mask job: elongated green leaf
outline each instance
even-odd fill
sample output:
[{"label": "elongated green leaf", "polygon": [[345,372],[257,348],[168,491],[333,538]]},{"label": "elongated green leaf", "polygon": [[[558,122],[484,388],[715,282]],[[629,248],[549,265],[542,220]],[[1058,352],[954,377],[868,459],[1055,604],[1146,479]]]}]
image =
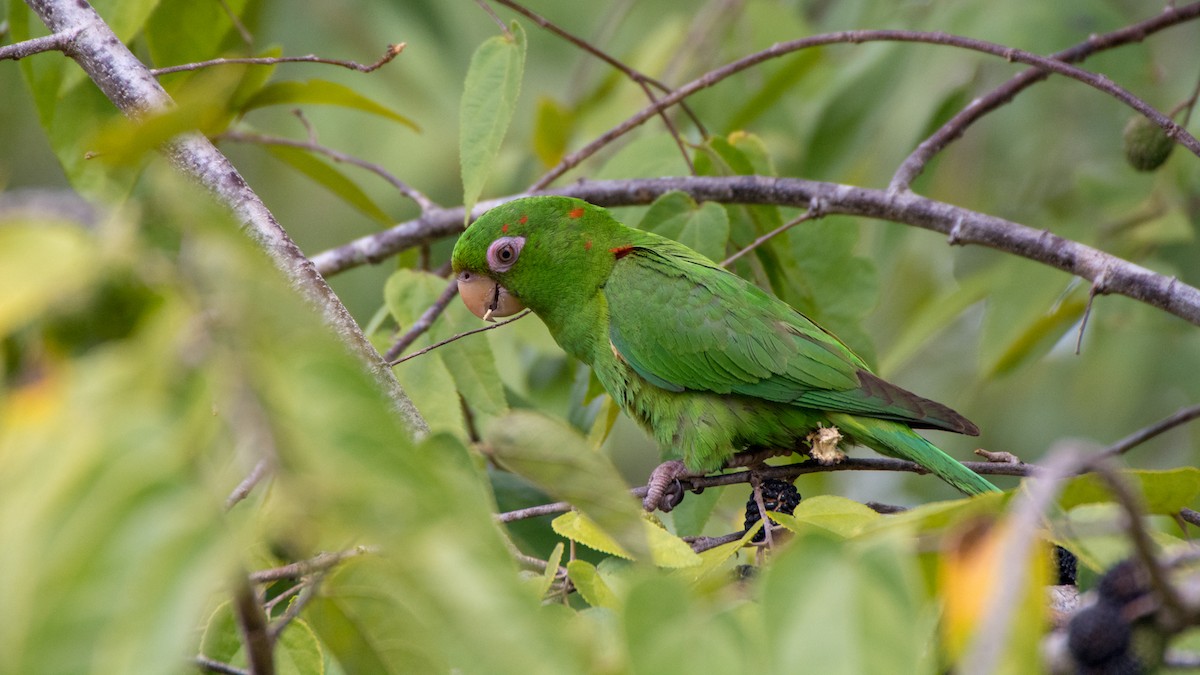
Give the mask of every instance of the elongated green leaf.
[{"label": "elongated green leaf", "polygon": [[381,225],[389,225],[394,221],[355,183],[339,170],[302,149],[280,146],[268,146],[267,150],[271,155],[293,167]]},{"label": "elongated green leaf", "polygon": [[833,495],[819,495],[802,500],[792,515],[769,512],[769,518],[798,534],[808,527],[817,527],[843,537],[853,537],[883,517],[868,507],[858,502]]},{"label": "elongated green leaf", "polygon": [[316,636],[306,621],[302,619],[295,619],[285,629],[276,643],[274,653],[277,673],[281,675],[324,675],[325,671],[323,654]]},{"label": "elongated green leaf", "polygon": [[483,189],[515,111],[523,74],[525,54],[525,33],[518,22],[510,23],[510,32],[487,39],[474,53],[466,77],[460,111],[460,161],[463,184],[464,204],[468,215]]},{"label": "elongated green leaf", "polygon": [[420,130],[419,126],[409,118],[339,83],[316,79],[305,81],[286,81],[269,84],[248,99],[242,107],[242,113],[259,108],[276,105],[317,104],[339,106],[358,110],[390,119],[416,131]]},{"label": "elongated green leaf", "polygon": [[541,578],[538,597],[540,599],[545,597],[550,590],[555,578],[558,573],[564,550],[564,544],[560,541],[556,545],[547,560],[547,566],[545,571]]},{"label": "elongated green leaf", "polygon": [[699,206],[687,193],[672,191],[658,198],[646,213],[638,227],[675,240],[699,252],[715,262],[720,262],[724,257],[729,234],[729,222],[725,209],[717,203],[709,202]]},{"label": "elongated green leaf", "polygon": [[573,123],[573,117],[570,111],[554,99],[543,95],[538,99],[533,138],[534,151],[544,166],[548,168],[558,163],[565,154]]},{"label": "elongated green leaf", "polygon": [[[607,457],[591,449],[580,435],[562,422],[528,411],[518,410],[496,420],[486,432],[485,439],[494,460],[503,467],[525,478],[555,498],[568,502],[587,515],[595,530],[607,539],[591,538],[586,544],[608,553],[641,558],[648,553],[647,534],[639,506],[629,494],[628,487]],[[584,522],[576,516],[572,520],[576,523]]]}]

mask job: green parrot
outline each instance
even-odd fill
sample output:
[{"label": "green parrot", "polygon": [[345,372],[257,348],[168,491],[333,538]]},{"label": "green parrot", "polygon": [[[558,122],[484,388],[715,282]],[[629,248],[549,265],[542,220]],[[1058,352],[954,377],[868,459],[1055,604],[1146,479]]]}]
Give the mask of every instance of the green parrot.
[{"label": "green parrot", "polygon": [[621,224],[604,209],[571,197],[539,196],[514,200],[491,210],[466,229],[453,250],[452,263],[462,299],[473,313],[488,321],[528,308],[541,318],[558,344],[568,353],[591,366],[600,382],[622,409],[647,430],[665,451],[674,451],[684,458],[663,464],[654,473],[644,507],[670,509],[674,504],[663,495],[667,483],[736,465],[743,466],[796,449],[824,463],[840,461],[839,440],[867,446],[885,455],[916,462],[966,494],[977,494],[998,489],[912,430],[925,427],[978,436],[978,427],[948,407],[913,394],[872,374],[863,360],[833,335],[788,305],[680,243]]}]

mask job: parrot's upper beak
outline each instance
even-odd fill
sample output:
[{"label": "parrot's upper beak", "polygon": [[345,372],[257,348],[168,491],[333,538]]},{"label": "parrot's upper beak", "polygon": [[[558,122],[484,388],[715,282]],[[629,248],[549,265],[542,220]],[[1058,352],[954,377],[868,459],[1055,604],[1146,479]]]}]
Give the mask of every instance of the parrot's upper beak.
[{"label": "parrot's upper beak", "polygon": [[496,318],[510,316],[524,309],[524,305],[504,287],[487,276],[463,270],[458,276],[457,280],[459,293],[464,303],[473,314],[485,320],[494,322]]}]

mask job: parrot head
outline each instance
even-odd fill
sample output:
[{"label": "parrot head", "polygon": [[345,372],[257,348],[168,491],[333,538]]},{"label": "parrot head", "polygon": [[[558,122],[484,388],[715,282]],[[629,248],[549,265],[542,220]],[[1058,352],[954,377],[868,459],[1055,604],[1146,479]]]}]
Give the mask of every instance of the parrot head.
[{"label": "parrot head", "polygon": [[574,198],[550,196],[540,196],[514,200],[490,210],[468,227],[456,244],[452,256],[452,267],[457,279],[460,296],[471,312],[488,321],[514,314],[527,307],[543,316],[554,308],[600,288],[616,259],[611,250],[626,238],[627,229],[616,221],[603,209]]}]

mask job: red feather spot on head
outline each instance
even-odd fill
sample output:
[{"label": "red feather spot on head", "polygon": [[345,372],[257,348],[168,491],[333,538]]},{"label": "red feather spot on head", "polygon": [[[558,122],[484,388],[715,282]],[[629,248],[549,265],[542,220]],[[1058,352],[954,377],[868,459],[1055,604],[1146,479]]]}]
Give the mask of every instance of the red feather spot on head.
[{"label": "red feather spot on head", "polygon": [[578,207],[568,212],[568,217],[572,219],[577,219],[581,217],[584,213],[584,208]]},{"label": "red feather spot on head", "polygon": [[589,241],[586,241],[584,246],[586,250],[591,250],[592,246],[592,241],[588,240]]},{"label": "red feather spot on head", "polygon": [[503,233],[507,233],[508,231],[508,224],[503,224],[501,229]]},{"label": "red feather spot on head", "polygon": [[610,249],[610,252],[613,253],[616,259],[619,259],[631,252],[635,248],[632,246],[621,246],[614,248]]},{"label": "red feather spot on head", "polygon": [[523,224],[527,223],[528,219],[528,215],[522,214],[519,219],[519,224]]}]

